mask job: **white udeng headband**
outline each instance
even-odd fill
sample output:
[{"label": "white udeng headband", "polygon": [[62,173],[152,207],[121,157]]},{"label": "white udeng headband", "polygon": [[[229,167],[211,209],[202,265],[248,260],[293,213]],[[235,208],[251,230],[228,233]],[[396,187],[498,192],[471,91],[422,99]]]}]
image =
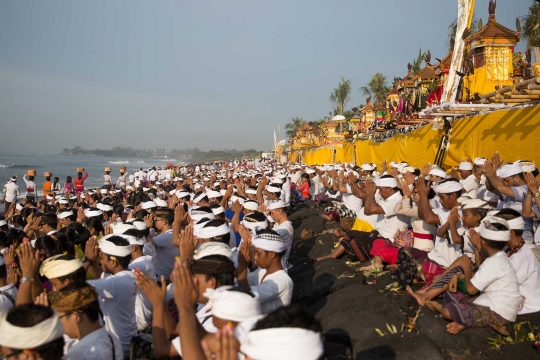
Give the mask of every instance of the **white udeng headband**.
[{"label": "white udeng headband", "polygon": [[307,360],[316,360],[320,358],[323,353],[323,342],[320,334],[309,330],[298,328],[272,328],[263,330],[249,331],[241,341],[240,351],[251,358],[259,360],[279,360],[284,359]]},{"label": "white udeng headband", "polygon": [[441,169],[431,169],[429,173],[431,175],[433,175],[438,176],[442,178],[446,178],[447,176],[446,172],[445,172]]},{"label": "white udeng headband", "polygon": [[268,228],[268,221],[266,220],[259,222],[252,222],[246,221],[245,219],[243,220],[242,221],[242,225],[251,230],[253,230],[256,228],[260,228],[264,229]]},{"label": "white udeng headband", "polygon": [[73,211],[63,211],[65,212],[61,212],[58,216],[58,219],[63,219],[68,217],[74,215]]},{"label": "white udeng headband", "polygon": [[391,178],[380,178],[376,180],[376,186],[379,187],[384,187],[393,188],[397,187],[397,181],[393,177]]},{"label": "white udeng headband", "polygon": [[207,194],[203,192],[204,193],[202,193],[198,196],[193,199],[193,201],[195,204],[202,200],[205,197],[207,197]]},{"label": "white udeng headband", "polygon": [[51,257],[45,260],[41,265],[39,271],[40,275],[48,278],[49,279],[53,279],[61,277],[70,274],[83,267],[83,263],[80,259],[64,260],[58,260],[59,257],[63,256],[62,254]]},{"label": "white udeng headband", "polygon": [[256,292],[254,297],[248,294],[237,291],[228,291],[234,287],[230,286],[223,286],[216,289],[208,288],[203,295],[205,297],[209,300],[208,305],[212,312],[213,316],[226,320],[237,322],[240,322],[252,317],[261,315],[260,303],[258,299],[258,295]]},{"label": "white udeng headband", "polygon": [[203,227],[199,229],[197,237],[200,238],[205,239],[209,239],[218,236],[222,236],[227,234],[230,233],[230,229],[227,223],[225,223],[217,227],[209,226],[203,226]]},{"label": "white udeng headband", "polygon": [[253,246],[262,250],[280,253],[286,250],[286,245],[283,241],[270,240],[259,238],[253,238],[252,241]]},{"label": "white udeng headband", "polygon": [[508,230],[504,231],[500,230],[493,230],[487,229],[485,224],[494,223],[498,223],[505,226],[509,229],[509,225],[507,221],[501,218],[492,217],[490,216],[486,216],[480,225],[479,233],[482,238],[487,240],[507,242],[510,238],[510,231]]},{"label": "white udeng headband", "polygon": [[117,235],[110,235],[103,237],[99,242],[99,247],[102,252],[108,255],[123,257],[127,256],[131,254],[131,249],[130,245],[124,246],[118,246],[107,240],[109,238],[113,236],[119,236]]},{"label": "white udeng headband", "polygon": [[6,220],[0,220],[0,226],[4,226],[8,224],[7,223]]},{"label": "white udeng headband", "polygon": [[7,310],[0,315],[0,332],[3,336],[0,336],[0,345],[14,349],[20,350],[27,349],[33,349],[42,345],[46,344],[63,336],[64,332],[64,328],[56,312],[55,312],[53,316],[31,327],[20,327],[13,325],[6,320],[8,312]]},{"label": "white udeng headband", "polygon": [[508,226],[509,224],[509,229],[514,230],[523,230],[525,225],[523,217],[521,217],[521,216],[511,220],[507,220]]},{"label": "white udeng headband", "polygon": [[433,190],[437,193],[441,193],[445,194],[452,193],[459,191],[463,189],[463,185],[460,182],[456,181],[448,181],[441,184],[439,183],[433,185]]}]

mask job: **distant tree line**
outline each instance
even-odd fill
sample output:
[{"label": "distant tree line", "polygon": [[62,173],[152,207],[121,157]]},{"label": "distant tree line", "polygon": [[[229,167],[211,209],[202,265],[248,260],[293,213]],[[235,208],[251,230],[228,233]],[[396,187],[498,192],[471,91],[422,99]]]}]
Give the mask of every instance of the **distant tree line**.
[{"label": "distant tree line", "polygon": [[112,157],[151,158],[157,157],[162,158],[165,157],[187,162],[207,162],[223,160],[231,160],[236,158],[240,159],[244,158],[252,158],[261,156],[262,152],[254,149],[243,150],[231,149],[202,151],[198,148],[175,149],[168,151],[162,148],[152,149],[134,149],[130,147],[122,147],[118,146],[110,149],[85,149],[79,145],[71,149],[64,148],[61,155],[95,156]]}]

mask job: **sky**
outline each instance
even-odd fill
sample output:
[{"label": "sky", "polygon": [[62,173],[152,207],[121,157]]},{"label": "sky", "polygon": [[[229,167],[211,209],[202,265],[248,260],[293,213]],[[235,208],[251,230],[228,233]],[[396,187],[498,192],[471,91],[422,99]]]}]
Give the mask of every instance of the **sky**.
[{"label": "sky", "polygon": [[[342,76],[351,80],[353,90],[348,108],[364,103],[364,97],[359,90],[377,71],[385,74],[389,80],[407,75],[407,64],[416,57],[420,48],[431,51],[432,58],[443,58],[447,53],[448,25],[457,17],[457,0],[160,0],[84,0],[3,0],[0,4],[0,153],[55,153],[78,145],[88,149],[122,146],[152,149],[160,147],[167,149],[197,147],[203,150],[228,148],[265,150],[273,147],[273,132],[279,124],[284,139],[284,126],[295,116],[311,121],[325,117],[333,108],[328,96]],[[515,18],[526,14],[531,0],[498,0],[496,13],[498,22],[515,30]],[[486,23],[488,16],[488,0],[476,0],[476,15]],[[523,41],[517,49],[524,51]]]}]

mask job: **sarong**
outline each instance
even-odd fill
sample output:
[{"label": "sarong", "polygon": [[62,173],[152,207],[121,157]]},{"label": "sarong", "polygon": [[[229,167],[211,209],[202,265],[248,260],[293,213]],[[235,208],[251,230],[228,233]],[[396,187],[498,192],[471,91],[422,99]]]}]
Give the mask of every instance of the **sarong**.
[{"label": "sarong", "polygon": [[447,271],[448,272],[440,277],[436,282],[431,285],[431,288],[441,288],[445,285],[449,283],[453,275],[461,273],[463,273],[463,269],[459,266],[457,266]]},{"label": "sarong", "polygon": [[469,297],[461,292],[458,291],[454,293],[447,291],[443,295],[445,306],[449,311],[454,322],[467,327],[482,327],[492,325],[490,324],[502,326],[510,322],[493,311],[488,307],[483,306],[472,303]]},{"label": "sarong", "polygon": [[370,259],[369,255],[372,242],[379,238],[379,233],[375,230],[370,232],[351,231],[347,233],[345,237],[340,241],[340,245],[342,245],[350,255],[356,256],[360,262],[364,262]]}]

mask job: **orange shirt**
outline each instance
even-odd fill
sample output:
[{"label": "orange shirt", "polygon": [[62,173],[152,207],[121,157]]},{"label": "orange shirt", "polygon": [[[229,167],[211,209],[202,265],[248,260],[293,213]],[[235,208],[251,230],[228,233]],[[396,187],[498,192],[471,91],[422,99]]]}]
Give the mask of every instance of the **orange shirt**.
[{"label": "orange shirt", "polygon": [[52,183],[50,181],[46,181],[43,185],[43,196],[50,195],[52,194]]}]

